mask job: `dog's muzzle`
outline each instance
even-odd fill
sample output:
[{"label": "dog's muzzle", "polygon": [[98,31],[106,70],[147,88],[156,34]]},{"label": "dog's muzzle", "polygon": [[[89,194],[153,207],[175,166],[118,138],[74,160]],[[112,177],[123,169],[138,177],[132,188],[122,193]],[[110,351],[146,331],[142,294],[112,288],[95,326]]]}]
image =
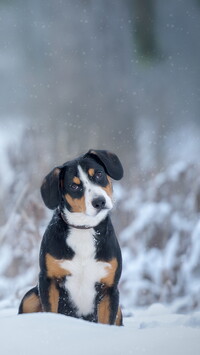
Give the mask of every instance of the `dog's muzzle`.
[{"label": "dog's muzzle", "polygon": [[92,206],[98,211],[96,212],[100,212],[102,209],[106,209],[106,201],[104,197],[102,196],[98,196],[98,197],[93,199],[92,202]]}]

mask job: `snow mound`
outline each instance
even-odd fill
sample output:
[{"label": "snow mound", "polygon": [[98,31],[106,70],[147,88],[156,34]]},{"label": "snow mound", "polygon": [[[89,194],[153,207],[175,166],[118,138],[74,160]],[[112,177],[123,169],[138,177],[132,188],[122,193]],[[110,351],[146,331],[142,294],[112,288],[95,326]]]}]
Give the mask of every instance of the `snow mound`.
[{"label": "snow mound", "polygon": [[1,331],[0,338],[2,354],[16,354],[25,355],[42,354],[54,355],[57,353],[75,355],[90,355],[112,354],[119,355],[130,354],[139,355],[143,354],[154,355],[158,354],[167,355],[172,354],[191,355],[199,355],[200,345],[200,312],[189,316],[185,315],[170,314],[168,310],[161,305],[154,305],[146,311],[137,311],[134,317],[130,318],[125,318],[125,327],[120,327],[95,324],[61,315],[48,313],[38,313],[18,316],[13,315],[14,311],[0,312],[0,325]]}]

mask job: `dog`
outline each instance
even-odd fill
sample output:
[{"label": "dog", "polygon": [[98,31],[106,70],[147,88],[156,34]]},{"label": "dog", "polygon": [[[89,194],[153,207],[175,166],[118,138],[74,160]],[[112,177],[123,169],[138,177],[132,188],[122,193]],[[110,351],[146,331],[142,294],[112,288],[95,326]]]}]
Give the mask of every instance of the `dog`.
[{"label": "dog", "polygon": [[119,296],[118,285],[122,269],[122,262],[121,251],[110,219],[109,212],[113,206],[112,191],[112,179],[119,180],[123,177],[123,169],[119,158],[114,154],[104,150],[91,150],[74,160],[65,163],[61,166],[55,167],[45,178],[41,187],[41,195],[46,206],[50,209],[55,210],[52,218],[44,234],[41,244],[39,260],[40,266],[38,285],[26,293],[19,306],[19,314],[37,312],[54,312],[98,323],[114,325],[123,325],[122,314],[119,304]]}]

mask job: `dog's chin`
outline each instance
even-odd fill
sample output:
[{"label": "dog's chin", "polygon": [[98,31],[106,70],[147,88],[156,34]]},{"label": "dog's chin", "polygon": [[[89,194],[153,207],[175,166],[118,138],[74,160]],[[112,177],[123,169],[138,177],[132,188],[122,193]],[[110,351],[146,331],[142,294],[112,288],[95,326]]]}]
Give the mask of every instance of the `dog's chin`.
[{"label": "dog's chin", "polygon": [[95,214],[94,215],[90,215],[83,213],[71,212],[67,209],[65,208],[63,212],[64,212],[65,218],[67,219],[68,223],[74,226],[81,227],[95,227],[106,218],[107,215],[110,210],[111,209],[105,208],[97,212],[95,210]]}]

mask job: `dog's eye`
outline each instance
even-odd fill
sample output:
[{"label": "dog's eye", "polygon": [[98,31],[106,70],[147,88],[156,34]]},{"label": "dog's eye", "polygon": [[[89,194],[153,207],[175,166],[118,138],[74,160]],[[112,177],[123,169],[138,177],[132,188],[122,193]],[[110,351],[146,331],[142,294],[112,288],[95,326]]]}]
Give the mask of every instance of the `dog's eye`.
[{"label": "dog's eye", "polygon": [[98,180],[100,180],[101,179],[103,175],[101,171],[97,171],[95,174],[95,178]]},{"label": "dog's eye", "polygon": [[80,186],[74,183],[73,182],[70,186],[70,188],[74,191],[78,191],[80,188]]}]

